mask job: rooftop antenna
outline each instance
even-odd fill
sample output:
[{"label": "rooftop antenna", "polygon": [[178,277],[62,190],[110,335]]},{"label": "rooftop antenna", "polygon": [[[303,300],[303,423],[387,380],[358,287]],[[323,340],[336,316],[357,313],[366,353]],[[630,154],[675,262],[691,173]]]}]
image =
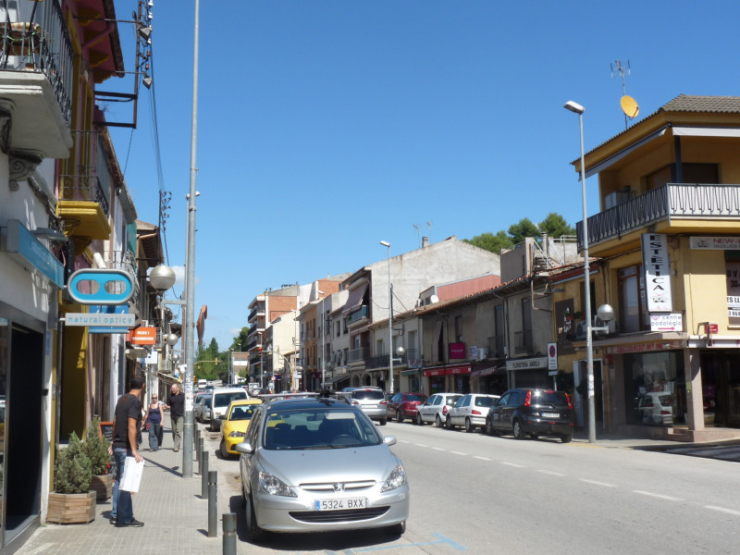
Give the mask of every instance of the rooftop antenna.
[{"label": "rooftop antenna", "polygon": [[419,247],[421,247],[420,227],[420,225],[418,224],[412,224],[413,226],[416,230],[419,243]]},{"label": "rooftop antenna", "polygon": [[427,221],[426,224],[429,230],[429,244],[432,244],[432,223],[431,221]]},{"label": "rooftop antenna", "polygon": [[622,83],[622,93],[623,95],[620,101],[620,105],[625,117],[625,129],[628,129],[628,118],[631,119],[635,118],[639,113],[639,107],[636,101],[631,97],[626,94],[626,76],[630,74],[631,70],[629,59],[627,61],[625,70],[625,68],[620,60],[615,60],[614,64],[610,64],[611,74],[612,78],[618,75],[621,79]]}]

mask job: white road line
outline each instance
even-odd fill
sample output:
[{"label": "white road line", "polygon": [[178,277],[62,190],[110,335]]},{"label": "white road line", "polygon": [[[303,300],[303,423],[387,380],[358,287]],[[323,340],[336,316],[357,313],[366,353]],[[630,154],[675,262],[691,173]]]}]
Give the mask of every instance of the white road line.
[{"label": "white road line", "polygon": [[422,444],[417,444],[415,445],[421,447],[425,448],[429,446],[428,445]]},{"label": "white road line", "polygon": [[522,465],[521,465],[504,461],[502,461],[501,464],[512,467],[519,468],[526,468]]},{"label": "white road line", "polygon": [[467,453],[459,452],[455,451],[451,451],[452,455],[453,454],[464,456],[467,456]]},{"label": "white road line", "polygon": [[488,461],[490,462],[492,459],[480,456],[474,456],[472,457],[479,460]]},{"label": "white road line", "polygon": [[406,440],[400,440],[400,443],[409,444],[410,442]]},{"label": "white road line", "polygon": [[682,501],[682,499],[670,496],[639,490],[633,490],[633,493],[652,497],[669,501]]},{"label": "white road line", "polygon": [[584,482],[589,484],[612,488],[616,487],[615,485],[607,483],[591,480],[581,478],[580,480]]},{"label": "white road line", "polygon": [[547,470],[541,470],[543,469],[537,471],[540,473],[560,477],[564,477],[567,475],[560,473],[556,472]]},{"label": "white road line", "polygon": [[705,506],[705,508],[712,510],[721,512],[737,516],[740,516],[740,511],[725,508],[716,506]]}]

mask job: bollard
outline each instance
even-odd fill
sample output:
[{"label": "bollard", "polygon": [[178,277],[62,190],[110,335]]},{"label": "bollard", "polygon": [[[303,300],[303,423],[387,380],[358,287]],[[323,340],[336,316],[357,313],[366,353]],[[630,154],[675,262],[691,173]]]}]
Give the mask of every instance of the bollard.
[{"label": "bollard", "polygon": [[208,476],[208,537],[217,537],[217,471],[209,471]]},{"label": "bollard", "polygon": [[202,479],[202,485],[201,498],[206,499],[208,495],[208,486],[209,464],[209,452],[205,451],[202,455],[199,468]]},{"label": "bollard", "polygon": [[223,513],[223,523],[222,527],[223,533],[223,555],[236,555],[236,513]]},{"label": "bollard", "polygon": [[197,450],[199,439],[200,441],[201,435],[201,430],[198,429],[196,433],[193,435],[194,442],[193,449],[196,450]]},{"label": "bollard", "polygon": [[204,449],[204,438],[200,438],[198,447],[197,452],[197,460],[199,464],[202,459],[202,457]]}]

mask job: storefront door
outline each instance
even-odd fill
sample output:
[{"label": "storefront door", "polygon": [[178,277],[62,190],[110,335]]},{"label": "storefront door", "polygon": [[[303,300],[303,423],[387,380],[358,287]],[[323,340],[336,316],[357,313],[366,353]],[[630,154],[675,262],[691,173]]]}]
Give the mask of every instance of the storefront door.
[{"label": "storefront door", "polygon": [[701,352],[701,361],[704,416],[706,426],[729,427],[735,428],[740,427],[740,353],[726,350],[725,351]]}]

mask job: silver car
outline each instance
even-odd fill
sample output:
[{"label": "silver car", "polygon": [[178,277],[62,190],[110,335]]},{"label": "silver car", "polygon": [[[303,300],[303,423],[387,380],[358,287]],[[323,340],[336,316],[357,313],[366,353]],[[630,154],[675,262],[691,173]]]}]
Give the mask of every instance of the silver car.
[{"label": "silver car", "polygon": [[236,450],[241,453],[240,470],[248,541],[253,542],[263,541],[266,532],[313,532],[376,528],[384,528],[394,536],[404,533],[410,505],[410,492],[403,463],[388,448],[397,442],[394,436],[383,437],[369,418],[358,409],[335,399],[301,399],[297,400],[278,400],[259,406],[253,416],[244,442],[236,445]]},{"label": "silver car", "polygon": [[446,426],[448,430],[454,429],[458,426],[464,426],[466,432],[470,433],[476,428],[484,428],[486,424],[486,419],[491,408],[500,397],[496,395],[480,394],[467,394],[460,398],[455,405],[449,412],[447,417]]},{"label": "silver car", "polygon": [[447,419],[448,412],[454,407],[456,403],[463,395],[460,393],[436,393],[421,405],[418,408],[416,420],[419,425],[427,423],[434,423],[440,428],[445,426]]},{"label": "silver car", "polygon": [[210,420],[210,414],[211,394],[200,394],[196,400],[193,410],[193,414],[195,419],[200,422],[205,422]]},{"label": "silver car", "polygon": [[384,392],[378,388],[360,388],[346,394],[349,403],[354,406],[361,409],[371,420],[377,420],[383,427],[387,422],[387,403]]}]

